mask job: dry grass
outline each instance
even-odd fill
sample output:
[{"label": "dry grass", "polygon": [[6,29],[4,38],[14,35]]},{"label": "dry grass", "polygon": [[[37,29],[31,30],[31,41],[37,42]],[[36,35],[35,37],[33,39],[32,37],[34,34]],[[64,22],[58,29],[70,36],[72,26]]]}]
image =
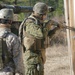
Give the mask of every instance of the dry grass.
[{"label": "dry grass", "polygon": [[70,75],[70,60],[69,59],[67,46],[63,46],[59,45],[61,46],[56,46],[50,47],[46,49],[46,57],[45,70],[44,68],[45,71],[45,75]]}]

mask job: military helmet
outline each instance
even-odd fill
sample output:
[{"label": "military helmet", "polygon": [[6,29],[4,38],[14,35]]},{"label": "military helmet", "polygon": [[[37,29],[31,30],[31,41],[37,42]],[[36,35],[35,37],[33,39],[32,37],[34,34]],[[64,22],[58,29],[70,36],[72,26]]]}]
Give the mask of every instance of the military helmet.
[{"label": "military helmet", "polygon": [[13,10],[12,9],[4,8],[5,9],[1,9],[0,12],[0,19],[2,19],[13,20]]},{"label": "military helmet", "polygon": [[38,14],[43,14],[41,15],[47,14],[48,10],[48,6],[44,3],[43,2],[39,2],[35,4],[33,8],[34,9],[32,10]]}]

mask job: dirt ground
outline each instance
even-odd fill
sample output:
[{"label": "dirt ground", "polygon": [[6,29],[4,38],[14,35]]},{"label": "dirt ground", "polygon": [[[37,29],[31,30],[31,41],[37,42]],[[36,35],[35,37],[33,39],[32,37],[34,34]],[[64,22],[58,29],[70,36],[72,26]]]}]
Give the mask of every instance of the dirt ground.
[{"label": "dirt ground", "polygon": [[70,62],[68,52],[67,46],[53,46],[55,47],[50,47],[46,49],[46,62],[44,66],[45,70],[44,68],[45,74],[46,75],[70,75]]}]

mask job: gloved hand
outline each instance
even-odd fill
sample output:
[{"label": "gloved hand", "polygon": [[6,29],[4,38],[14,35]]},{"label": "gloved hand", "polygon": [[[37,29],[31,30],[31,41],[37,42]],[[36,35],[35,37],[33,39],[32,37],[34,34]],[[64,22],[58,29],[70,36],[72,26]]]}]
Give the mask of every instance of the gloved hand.
[{"label": "gloved hand", "polygon": [[61,23],[58,23],[57,26],[59,29],[65,28],[65,25]]}]

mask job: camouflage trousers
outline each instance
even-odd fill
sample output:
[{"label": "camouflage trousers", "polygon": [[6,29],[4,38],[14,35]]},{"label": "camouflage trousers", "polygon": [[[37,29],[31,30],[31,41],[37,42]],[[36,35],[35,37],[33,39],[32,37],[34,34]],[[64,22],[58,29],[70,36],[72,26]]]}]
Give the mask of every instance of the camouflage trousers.
[{"label": "camouflage trousers", "polygon": [[34,52],[30,50],[26,50],[28,51],[25,51],[24,57],[25,71],[25,75],[43,75],[44,71],[44,69],[42,59],[40,53]]}]

